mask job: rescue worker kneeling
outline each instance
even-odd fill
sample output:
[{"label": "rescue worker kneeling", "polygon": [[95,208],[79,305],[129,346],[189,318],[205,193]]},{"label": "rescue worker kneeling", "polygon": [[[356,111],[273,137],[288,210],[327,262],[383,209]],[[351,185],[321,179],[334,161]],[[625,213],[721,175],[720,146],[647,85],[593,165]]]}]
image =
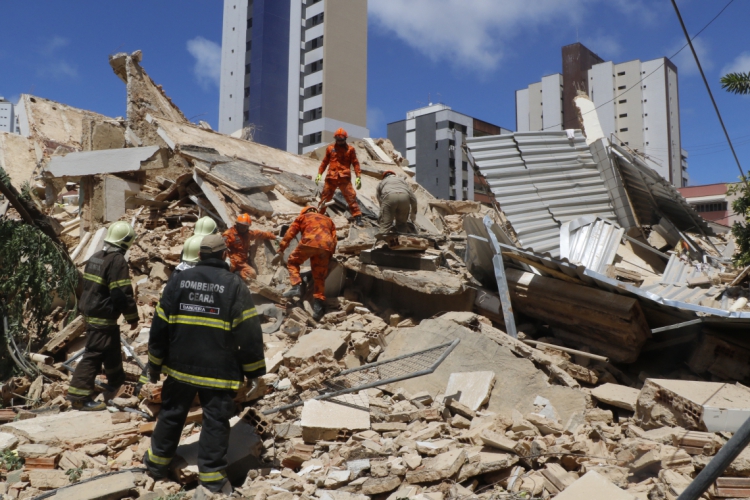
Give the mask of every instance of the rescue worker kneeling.
[{"label": "rescue worker kneeling", "polygon": [[152,478],[166,477],[168,466],[175,454],[189,409],[197,393],[203,410],[203,422],[200,436],[198,457],[199,479],[202,485],[213,492],[231,490],[225,472],[230,430],[229,421],[234,412],[233,398],[245,377],[250,381],[266,373],[261,325],[249,291],[239,276],[230,272],[225,262],[226,246],[220,234],[204,236],[200,248],[200,260],[194,268],[186,270],[166,285],[151,327],[149,343],[149,376],[152,383],[157,382],[162,372],[168,375],[162,390],[162,404],[149,449],[143,458],[143,462]]}]

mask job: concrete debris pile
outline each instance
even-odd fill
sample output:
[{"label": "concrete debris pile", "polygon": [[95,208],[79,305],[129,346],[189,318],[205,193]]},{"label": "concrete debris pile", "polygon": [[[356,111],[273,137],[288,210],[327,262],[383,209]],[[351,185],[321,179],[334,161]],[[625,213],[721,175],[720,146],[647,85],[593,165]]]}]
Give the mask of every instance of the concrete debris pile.
[{"label": "concrete debris pile", "polygon": [[[675,499],[750,415],[750,390],[738,383],[750,380],[749,348],[740,336],[749,317],[747,271],[732,267],[733,240],[702,220],[675,192],[643,171],[636,156],[601,139],[590,142],[578,131],[477,138],[469,144],[473,158],[495,192],[499,206],[433,199],[401,166],[405,163],[387,139],[353,141],[362,167],[362,189],[356,192],[365,223],[357,227],[340,193],[328,208],[339,241],[325,281],[326,315],[314,319],[311,270],[303,267],[304,292],[300,298],[284,298],[290,277],[284,264],[296,242],[278,260],[276,247],[268,239],[255,242],[248,258],[257,275],[248,285],[263,323],[267,375],[238,391],[226,471],[239,497],[260,500],[446,499],[450,498]],[[58,224],[55,232],[79,270],[102,245],[108,223],[126,219],[138,236],[126,256],[138,305],[138,328],[122,331],[126,381],[104,412],[73,412],[66,398],[70,375],[86,343],[84,318],[58,307],[48,317],[55,330],[39,350],[25,354],[36,372],[7,380],[0,387],[1,498],[218,498],[197,487],[202,408],[192,407],[168,479],[155,481],[140,468],[161,408],[161,382],[140,387],[137,382],[148,359],[148,333],[162,292],[201,216],[211,217],[221,229],[232,226],[240,213],[251,214],[254,228],[281,235],[303,207],[316,204],[320,191],[313,180],[323,151],[294,155],[192,124],[140,66],[142,54],[112,55],[110,64],[127,89],[127,117],[113,119],[32,96],[21,97],[22,136],[0,135],[0,166],[8,172],[16,189],[29,180],[32,203]],[[342,372],[375,363],[369,370],[387,380],[383,362],[455,341],[461,341],[432,373],[325,399],[314,399]],[[419,200],[415,234],[380,233],[376,187],[386,169],[405,179]],[[742,454],[708,492],[711,498],[750,497],[750,457]],[[20,218],[6,206],[3,217]]]}]

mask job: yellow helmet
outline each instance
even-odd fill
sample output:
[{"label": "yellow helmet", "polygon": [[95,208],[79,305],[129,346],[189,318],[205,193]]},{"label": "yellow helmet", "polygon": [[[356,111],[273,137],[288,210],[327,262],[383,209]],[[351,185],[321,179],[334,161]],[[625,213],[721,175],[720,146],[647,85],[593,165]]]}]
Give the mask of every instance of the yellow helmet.
[{"label": "yellow helmet", "polygon": [[128,250],[133,243],[136,235],[132,226],[128,222],[122,221],[118,221],[109,226],[104,240],[105,242],[123,249]]},{"label": "yellow helmet", "polygon": [[182,261],[186,262],[195,263],[199,261],[201,240],[202,241],[205,236],[196,234],[185,241],[183,246],[183,250]]},{"label": "yellow helmet", "polygon": [[206,216],[201,218],[196,222],[194,234],[197,235],[204,236],[216,233],[218,228],[216,223],[210,216]]}]

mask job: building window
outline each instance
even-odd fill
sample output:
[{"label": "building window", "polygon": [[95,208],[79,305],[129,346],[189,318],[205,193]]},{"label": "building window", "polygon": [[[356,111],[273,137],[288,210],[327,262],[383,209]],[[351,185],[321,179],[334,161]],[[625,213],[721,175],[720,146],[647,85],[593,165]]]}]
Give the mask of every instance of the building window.
[{"label": "building window", "polygon": [[436,140],[435,145],[435,149],[438,149],[438,143]]},{"label": "building window", "polygon": [[468,163],[465,161],[463,161],[462,164],[462,171],[468,171]]},{"label": "building window", "polygon": [[251,51],[252,47],[252,42],[251,40],[246,42],[246,51]]},{"label": "building window", "polygon": [[254,19],[251,18],[247,19],[247,27],[248,29],[252,28],[253,24],[253,20]]},{"label": "building window", "polygon": [[627,117],[627,113],[623,113],[625,114],[621,114],[620,113],[619,118],[623,118]]},{"label": "building window", "polygon": [[439,167],[439,160],[437,159],[436,158],[435,163],[436,168]]},{"label": "building window", "polygon": [[624,76],[625,74],[624,70],[623,72],[621,72],[617,73],[617,76]]},{"label": "building window", "polygon": [[323,88],[323,84],[321,83],[312,86],[305,90],[305,93],[307,97],[315,96],[318,95],[322,94]]},{"label": "building window", "polygon": [[244,95],[245,97],[249,97],[250,93],[250,89],[249,87],[245,87],[244,91]]},{"label": "building window", "polygon": [[618,89],[618,90],[622,90],[626,89],[626,87],[624,84],[623,86],[619,86]]},{"label": "building window", "polygon": [[707,212],[728,211],[728,204],[725,200],[724,202],[717,202],[696,204],[692,205],[695,210],[700,213]]},{"label": "building window", "polygon": [[438,185],[439,183],[439,179],[437,176],[435,179],[435,184]]},{"label": "building window", "polygon": [[248,122],[249,120],[249,111],[244,111],[243,116],[244,122]]},{"label": "building window", "polygon": [[250,74],[251,70],[251,64],[249,63],[245,65],[245,75]]},{"label": "building window", "polygon": [[310,134],[304,137],[304,144],[307,145],[313,145],[318,144],[322,142],[322,135],[321,131],[316,133]]},{"label": "building window", "polygon": [[621,100],[617,103],[621,104],[625,104],[627,101],[627,99],[622,99],[624,100]]},{"label": "building window", "polygon": [[307,122],[315,120],[322,118],[322,107],[321,107],[305,112],[303,120],[305,122]]},{"label": "building window", "polygon": [[627,132],[628,130],[628,128],[622,128],[618,131],[623,132]]}]

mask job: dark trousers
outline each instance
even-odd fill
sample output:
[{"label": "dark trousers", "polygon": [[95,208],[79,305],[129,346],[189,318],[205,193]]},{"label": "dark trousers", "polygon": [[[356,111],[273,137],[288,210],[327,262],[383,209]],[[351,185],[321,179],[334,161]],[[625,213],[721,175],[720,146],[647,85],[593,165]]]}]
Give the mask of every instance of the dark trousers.
[{"label": "dark trousers", "polygon": [[119,387],[125,380],[125,374],[123,368],[121,350],[120,331],[118,326],[106,327],[95,327],[88,325],[86,329],[86,342],[85,351],[74,372],[68,392],[70,399],[89,397],[94,391],[95,378],[101,371],[103,364],[108,383],[111,387]]},{"label": "dark trousers", "polygon": [[152,436],[151,447],[145,458],[149,465],[164,470],[175,455],[188,412],[197,393],[203,410],[203,420],[199,441],[198,464],[200,482],[207,488],[213,491],[219,491],[226,481],[227,453],[229,445],[230,425],[229,421],[234,413],[234,392],[197,387],[177,381],[169,376],[164,383],[162,394],[162,403],[157,423]]}]

